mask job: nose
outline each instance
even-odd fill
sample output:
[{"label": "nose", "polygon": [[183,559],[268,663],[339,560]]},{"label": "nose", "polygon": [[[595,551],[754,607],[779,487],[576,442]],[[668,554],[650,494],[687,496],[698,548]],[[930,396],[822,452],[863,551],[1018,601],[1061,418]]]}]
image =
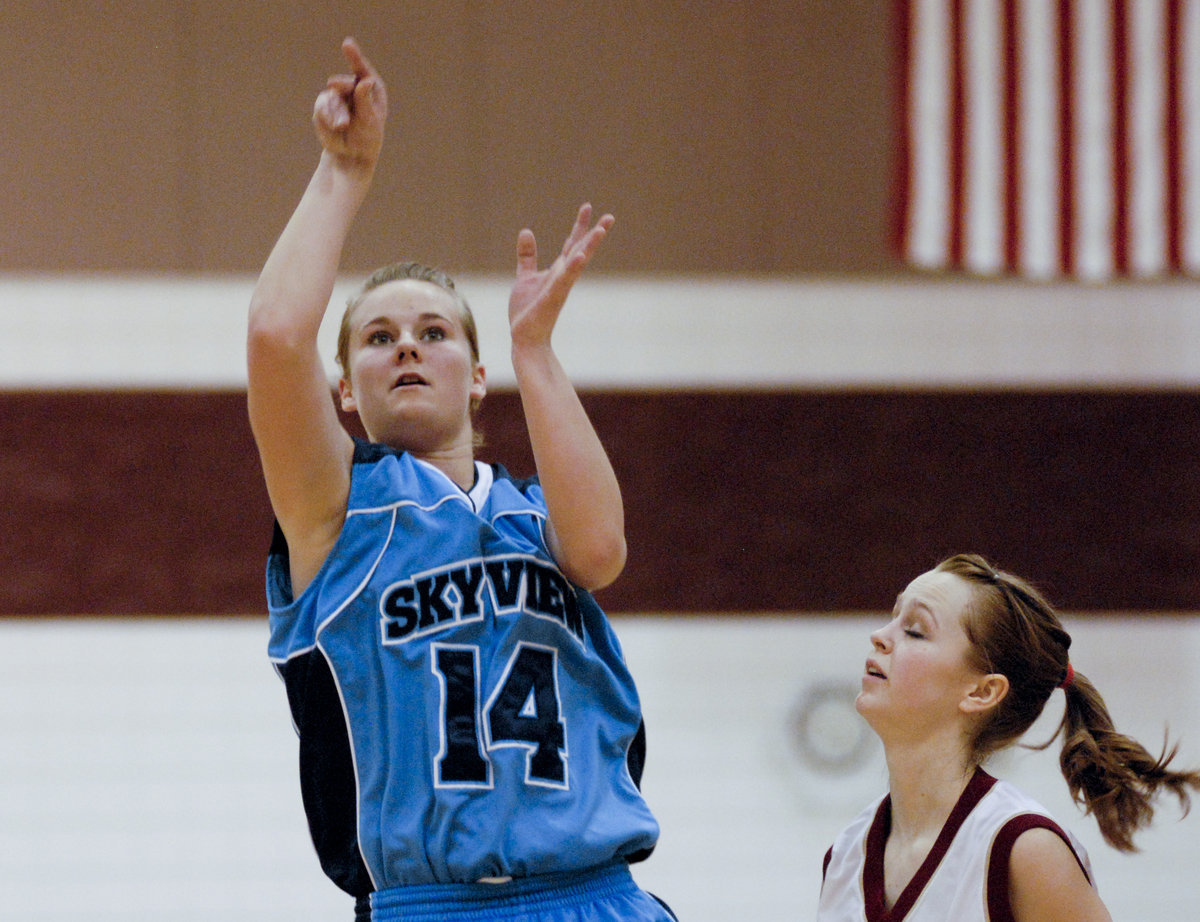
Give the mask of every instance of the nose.
[{"label": "nose", "polygon": [[890,639],[886,627],[877,630],[871,633],[870,638],[872,644],[875,650],[881,652],[886,652],[890,645]]},{"label": "nose", "polygon": [[418,346],[418,341],[409,331],[405,331],[399,334],[396,343],[396,357],[398,361],[403,359],[406,354],[410,354],[414,360],[419,359]]}]

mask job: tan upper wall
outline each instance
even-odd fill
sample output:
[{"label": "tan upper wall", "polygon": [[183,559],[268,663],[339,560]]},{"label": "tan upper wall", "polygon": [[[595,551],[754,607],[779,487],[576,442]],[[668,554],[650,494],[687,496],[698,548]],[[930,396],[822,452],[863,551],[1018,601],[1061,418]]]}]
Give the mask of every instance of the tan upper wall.
[{"label": "tan upper wall", "polygon": [[346,269],[361,270],[401,257],[420,258],[459,272],[508,271],[517,229],[527,223],[555,247],[582,198],[619,217],[598,269],[625,272],[875,273],[892,269],[885,236],[891,132],[889,0],[791,0],[787,2],[643,2],[600,0],[567,3],[268,0],[5,0],[0,16],[0,91],[5,101],[4,155],[0,161],[0,271],[253,272],[260,266],[315,165],[318,148],[308,124],[312,101],[328,74],[342,68],[339,39],[355,34],[388,80],[392,111],[385,161],[347,251]]}]

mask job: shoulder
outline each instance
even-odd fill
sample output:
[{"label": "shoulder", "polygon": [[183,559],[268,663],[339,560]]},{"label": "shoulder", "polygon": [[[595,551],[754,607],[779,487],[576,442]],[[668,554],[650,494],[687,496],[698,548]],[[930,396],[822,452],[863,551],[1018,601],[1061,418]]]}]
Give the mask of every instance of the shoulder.
[{"label": "shoulder", "polygon": [[527,494],[533,487],[540,491],[540,481],[536,475],[526,478],[517,477],[510,473],[503,465],[496,463],[492,463],[488,465],[492,470],[495,483],[506,483],[522,494]]},{"label": "shoulder", "polygon": [[878,827],[887,823],[890,812],[888,805],[890,801],[886,794],[879,796],[862,809],[856,817],[839,832],[825,857],[824,866],[827,873],[830,867],[845,862],[857,863],[863,860],[866,838]]},{"label": "shoulder", "polygon": [[997,846],[1008,851],[1008,873],[991,882],[998,887],[1003,886],[1011,909],[1010,918],[1018,922],[1041,922],[1048,919],[1057,922],[1110,922],[1110,917],[1089,878],[1082,859],[1063,830],[1046,817],[1025,815],[1016,818],[1005,826]]},{"label": "shoulder", "polygon": [[353,440],[354,449],[352,463],[356,465],[368,465],[378,463],[388,458],[402,458],[407,453],[383,444],[371,442],[365,439],[355,436]]},{"label": "shoulder", "polygon": [[860,812],[837,836],[833,844],[826,852],[823,860],[820,892],[817,918],[822,919],[845,918],[848,911],[856,918],[862,918],[864,899],[878,896],[876,882],[882,879],[876,868],[870,866],[872,857],[868,852],[868,841],[872,828],[879,820],[886,795],[875,800]]},{"label": "shoulder", "polygon": [[547,513],[545,498],[538,477],[521,478],[513,475],[501,465],[493,463],[485,466],[491,471],[491,485],[488,492],[487,505],[492,515],[501,515],[526,512],[544,519]]},{"label": "shoulder", "polygon": [[462,493],[447,476],[432,463],[425,461],[406,451],[383,444],[370,442],[355,438],[351,470],[349,510],[355,512],[405,500],[420,503],[431,503],[448,495],[457,495]]}]

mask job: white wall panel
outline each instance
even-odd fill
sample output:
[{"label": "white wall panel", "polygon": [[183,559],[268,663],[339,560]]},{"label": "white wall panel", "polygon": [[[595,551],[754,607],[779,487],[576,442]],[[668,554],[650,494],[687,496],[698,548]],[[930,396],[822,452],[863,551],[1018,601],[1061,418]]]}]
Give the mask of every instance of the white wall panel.
[{"label": "white wall panel", "polygon": [[[245,922],[324,922],[352,917],[352,902],[323,878],[307,839],[296,777],[296,747],[281,685],[267,664],[265,623],[251,619],[62,619],[0,620],[0,648],[6,652],[0,687],[0,917],[15,922]],[[663,827],[659,849],[635,874],[643,885],[663,895],[687,922],[727,922],[734,919],[797,920],[811,918],[819,885],[821,857],[837,829],[886,784],[877,744],[855,749],[859,726],[848,705],[868,649],[867,634],[883,617],[774,615],[761,617],[628,616],[615,621],[643,697],[650,739],[645,789]],[[1075,663],[1102,689],[1120,726],[1155,748],[1166,724],[1182,739],[1181,760],[1200,763],[1200,617],[1069,617]],[[1191,922],[1200,890],[1190,869],[1200,864],[1200,813],[1181,821],[1170,802],[1137,856],[1121,856],[1102,844],[1093,823],[1071,806],[1052,751],[1006,757],[994,769],[1040,797],[1089,847],[1100,886],[1115,919]],[[802,747],[796,744],[796,707],[816,689],[841,688],[816,710]],[[1032,738],[1042,740],[1062,704],[1054,698]]]},{"label": "white wall panel", "polygon": [[[1095,286],[983,282],[823,280],[794,281],[728,277],[595,277],[585,278],[573,294],[555,336],[557,350],[576,384],[594,388],[883,387],[1194,387],[1200,384],[1200,284],[1178,283]],[[239,388],[245,385],[244,349],[246,314],[254,279],[242,277],[0,276],[0,388]],[[484,360],[492,386],[511,386],[506,307],[509,281],[501,278],[462,278],[458,283],[477,315]],[[322,349],[333,377],[337,319],[357,279],[346,279],[336,290],[322,335]]]}]

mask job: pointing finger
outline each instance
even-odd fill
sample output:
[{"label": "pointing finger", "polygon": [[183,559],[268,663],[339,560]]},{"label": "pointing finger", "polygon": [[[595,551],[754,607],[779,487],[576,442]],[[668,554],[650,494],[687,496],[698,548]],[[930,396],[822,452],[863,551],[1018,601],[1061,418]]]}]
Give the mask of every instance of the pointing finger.
[{"label": "pointing finger", "polygon": [[347,37],[342,44],[342,50],[357,79],[361,79],[378,76],[376,71],[353,38]]}]

